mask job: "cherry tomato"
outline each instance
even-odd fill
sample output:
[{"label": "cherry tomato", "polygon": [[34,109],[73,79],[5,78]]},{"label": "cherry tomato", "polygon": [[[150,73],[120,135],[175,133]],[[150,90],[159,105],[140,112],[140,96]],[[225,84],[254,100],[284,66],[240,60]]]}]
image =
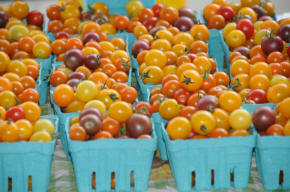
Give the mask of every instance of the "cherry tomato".
[{"label": "cherry tomato", "polygon": [[160,104],[159,109],[160,114],[163,118],[168,120],[173,118],[177,116],[178,116],[180,109],[180,107],[176,100],[172,99],[167,99],[165,100]]},{"label": "cherry tomato", "polygon": [[18,106],[14,106],[7,110],[6,115],[6,120],[9,120],[10,119],[15,122],[18,120],[23,119],[25,118],[25,114],[24,110],[20,107]]},{"label": "cherry tomato", "polygon": [[64,84],[60,84],[62,85],[57,86],[54,91],[53,94],[53,99],[56,104],[61,107],[65,107],[69,105],[74,99],[74,91],[72,87],[68,85]]},{"label": "cherry tomato", "polygon": [[166,129],[170,138],[174,140],[177,139],[186,139],[190,134],[192,130],[191,129],[191,125],[189,120],[184,117],[176,117],[169,121],[169,122]]},{"label": "cherry tomato", "polygon": [[245,19],[241,19],[238,21],[236,29],[240,30],[245,34],[247,39],[251,38],[254,34],[254,25],[249,19],[243,18]]},{"label": "cherry tomato", "polygon": [[228,131],[222,128],[217,128],[213,130],[209,135],[210,138],[217,138],[228,137],[229,135]]},{"label": "cherry tomato", "polygon": [[209,134],[212,130],[216,128],[216,121],[214,117],[210,112],[202,110],[200,110],[193,114],[190,121],[191,121],[191,125],[194,131],[195,132],[201,135],[205,135]]},{"label": "cherry tomato", "polygon": [[109,107],[109,111],[108,113],[110,117],[120,122],[121,123],[123,123],[127,121],[133,113],[131,106],[127,103],[123,101],[116,101]]},{"label": "cherry tomato", "polygon": [[242,101],[241,96],[237,93],[233,91],[226,91],[222,93],[219,98],[219,105],[225,110],[229,112],[234,111],[236,109],[240,108]]},{"label": "cherry tomato", "polygon": [[71,127],[70,127],[69,131],[69,135],[71,140],[86,141],[88,136],[87,135],[87,134],[84,128],[80,126],[76,125],[75,125]]},{"label": "cherry tomato", "polygon": [[275,124],[271,125],[271,126],[267,128],[266,133],[267,135],[272,136],[279,135],[277,136],[282,136],[284,135],[284,131],[283,131],[284,129],[282,125],[278,124]]},{"label": "cherry tomato", "polygon": [[229,121],[232,128],[236,130],[247,130],[250,126],[252,122],[252,118],[250,114],[247,110],[243,109],[235,109],[237,110],[232,111],[229,117]]}]

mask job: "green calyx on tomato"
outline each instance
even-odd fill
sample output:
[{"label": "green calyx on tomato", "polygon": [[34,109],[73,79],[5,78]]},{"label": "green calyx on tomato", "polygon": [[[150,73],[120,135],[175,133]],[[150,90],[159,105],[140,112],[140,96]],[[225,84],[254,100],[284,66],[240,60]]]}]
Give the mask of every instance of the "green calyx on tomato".
[{"label": "green calyx on tomato", "polygon": [[234,83],[232,84],[232,88],[237,88],[241,86],[241,83],[238,77],[235,82],[234,80]]},{"label": "green calyx on tomato", "polygon": [[185,79],[180,83],[185,83],[186,85],[193,84],[194,83],[189,76],[188,78],[187,76],[183,74],[183,75]]},{"label": "green calyx on tomato", "polygon": [[207,129],[205,125],[202,125],[200,129],[201,131],[206,132]]},{"label": "green calyx on tomato", "polygon": [[130,67],[130,66],[128,62],[129,61],[125,61],[120,55],[120,58],[122,61],[121,67],[122,65],[124,67],[124,71],[126,71],[128,67],[129,69]]},{"label": "green calyx on tomato", "polygon": [[204,80],[209,80],[209,78],[208,77],[211,71],[211,66],[209,69],[205,70],[205,71],[202,78]]},{"label": "green calyx on tomato", "polygon": [[112,93],[114,94],[109,94],[109,98],[110,97],[112,101],[115,101],[119,99],[116,95],[117,94]]},{"label": "green calyx on tomato", "polygon": [[148,70],[148,71],[141,74],[141,79],[144,80],[147,78],[150,78],[149,74],[150,70]]}]

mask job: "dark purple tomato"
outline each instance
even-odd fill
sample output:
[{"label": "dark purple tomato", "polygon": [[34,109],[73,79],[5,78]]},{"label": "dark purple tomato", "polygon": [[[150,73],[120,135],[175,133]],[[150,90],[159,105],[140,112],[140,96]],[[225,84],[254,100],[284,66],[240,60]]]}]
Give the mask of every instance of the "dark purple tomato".
[{"label": "dark purple tomato", "polygon": [[273,18],[269,16],[265,15],[266,16],[261,16],[258,20],[260,21],[273,20]]},{"label": "dark purple tomato", "polygon": [[67,51],[66,52],[64,58],[64,62],[65,66],[73,70],[74,70],[78,67],[81,66],[84,59],[84,56],[81,50],[77,49],[73,48],[75,49],[71,49]]},{"label": "dark purple tomato", "polygon": [[224,7],[220,7],[217,12],[216,14],[222,15],[227,22],[232,20],[234,16],[234,11],[231,7],[227,6],[222,6]]},{"label": "dark purple tomato", "polygon": [[135,42],[132,47],[132,53],[135,58],[137,57],[138,53],[139,53],[144,50],[149,50],[150,48],[149,44],[144,41],[141,41],[139,40]]},{"label": "dark purple tomato", "polygon": [[80,125],[85,129],[87,134],[91,136],[94,136],[101,128],[101,121],[99,117],[93,114],[88,114],[84,116],[80,119],[79,120]]},{"label": "dark purple tomato", "polygon": [[267,106],[260,106],[262,107],[258,107],[253,113],[253,122],[258,132],[262,132],[267,130],[268,127],[274,124],[276,119],[274,110]]},{"label": "dark purple tomato", "polygon": [[164,29],[168,29],[164,26],[160,25],[161,26],[156,26],[149,31],[149,34],[153,36],[155,36],[155,35],[158,31]]},{"label": "dark purple tomato", "polygon": [[278,36],[283,40],[289,43],[290,41],[290,24],[284,24],[286,25],[282,25],[279,29],[277,33]]},{"label": "dark purple tomato", "polygon": [[164,6],[163,4],[157,3],[152,7],[153,14],[154,12],[155,17],[159,17],[161,11]]},{"label": "dark purple tomato", "polygon": [[108,16],[102,13],[96,13],[95,15],[94,13],[91,17],[91,20],[96,22],[100,25],[105,24],[103,23],[108,23],[110,22]]},{"label": "dark purple tomato", "polygon": [[21,119],[25,119],[25,111],[23,110],[24,109],[18,106],[13,106],[15,107],[12,107],[7,110],[5,119],[7,120],[11,119],[13,122],[17,122],[16,121]]},{"label": "dark purple tomato", "polygon": [[4,11],[0,11],[0,28],[4,28],[6,24],[8,21],[8,16]]},{"label": "dark purple tomato", "polygon": [[62,31],[58,32],[55,34],[55,39],[66,39],[70,38],[70,37],[69,33]]},{"label": "dark purple tomato", "polygon": [[175,21],[174,26],[178,28],[181,31],[185,32],[190,30],[190,28],[194,25],[193,21],[188,17],[182,16],[178,18]]},{"label": "dark purple tomato", "polygon": [[87,13],[83,13],[81,16],[81,19],[82,21],[91,20],[91,18],[92,14],[88,12],[85,12]]},{"label": "dark purple tomato", "polygon": [[242,46],[242,47],[235,48],[233,51],[235,52],[239,52],[240,53],[248,58],[249,58],[249,55],[250,49],[247,47]]},{"label": "dark purple tomato", "polygon": [[198,101],[196,106],[197,110],[206,110],[212,112],[213,112],[216,107],[218,107],[218,100],[216,96],[214,95],[208,95],[204,96],[200,99]]},{"label": "dark purple tomato", "polygon": [[240,19],[237,24],[237,28],[236,26],[237,29],[242,31],[246,36],[247,39],[251,38],[253,36],[255,29],[254,30],[254,25],[251,20],[244,18],[242,19]]},{"label": "dark purple tomato", "polygon": [[92,70],[94,70],[98,68],[100,64],[100,62],[101,60],[99,55],[93,53],[88,55],[87,55],[84,60],[84,65],[88,68]]},{"label": "dark purple tomato", "polygon": [[254,5],[250,7],[256,12],[254,13],[256,13],[258,18],[259,18],[266,15],[266,12],[264,8],[258,5]]},{"label": "dark purple tomato", "polygon": [[190,92],[183,88],[180,88],[176,90],[174,94],[174,99],[180,104],[186,105],[184,104],[186,104],[188,99],[190,96]]},{"label": "dark purple tomato", "polygon": [[141,135],[146,134],[150,135],[152,131],[152,123],[151,119],[148,116],[141,114],[136,113],[132,115],[131,116],[127,121],[126,124],[126,128],[128,135],[134,138],[138,138]]},{"label": "dark purple tomato", "polygon": [[147,29],[149,31],[153,28],[154,28],[157,22],[158,22],[158,18],[156,17],[150,17],[146,19],[143,23],[143,24]]},{"label": "dark purple tomato", "polygon": [[135,109],[137,113],[143,114],[149,116],[147,117],[151,117],[153,112],[153,109],[150,103],[143,101],[138,102],[135,106]]},{"label": "dark purple tomato", "polygon": [[30,25],[42,26],[43,22],[43,16],[41,12],[39,11],[34,10],[34,11],[29,12],[28,16],[27,17],[27,24]]},{"label": "dark purple tomato", "polygon": [[100,37],[97,33],[93,32],[89,32],[85,34],[83,38],[83,43],[85,44],[90,41],[94,41],[99,42],[101,41]]},{"label": "dark purple tomato", "polygon": [[261,47],[263,51],[266,55],[268,55],[273,52],[276,51],[282,52],[283,50],[283,46],[284,48],[283,42],[279,36],[274,36],[276,37],[267,37],[262,40]]},{"label": "dark purple tomato", "polygon": [[247,96],[247,99],[250,100],[254,101],[257,104],[268,103],[267,97],[267,93],[264,90],[260,89],[254,89],[250,91]]},{"label": "dark purple tomato", "polygon": [[72,87],[75,92],[76,90],[76,89],[80,81],[79,79],[73,79],[69,80],[65,83]]},{"label": "dark purple tomato", "polygon": [[75,71],[77,72],[72,72],[69,76],[69,80],[74,79],[82,80],[86,79],[86,75],[84,73],[80,72]]},{"label": "dark purple tomato", "polygon": [[99,109],[92,107],[87,107],[89,108],[85,108],[81,113],[80,112],[79,119],[81,119],[85,116],[90,114],[98,116],[100,119],[101,120],[103,120],[103,116],[101,112],[100,113]]},{"label": "dark purple tomato", "polygon": [[151,45],[150,41],[148,39],[142,38],[137,39],[140,41],[143,41],[149,45]]},{"label": "dark purple tomato", "polygon": [[[287,52],[289,58],[290,56],[290,45],[287,49]],[[290,74],[289,73],[289,75],[290,75]]]},{"label": "dark purple tomato", "polygon": [[196,18],[196,16],[193,10],[189,8],[181,8],[178,10],[179,16],[179,17],[186,16],[184,17],[189,17],[190,19],[194,21]]}]

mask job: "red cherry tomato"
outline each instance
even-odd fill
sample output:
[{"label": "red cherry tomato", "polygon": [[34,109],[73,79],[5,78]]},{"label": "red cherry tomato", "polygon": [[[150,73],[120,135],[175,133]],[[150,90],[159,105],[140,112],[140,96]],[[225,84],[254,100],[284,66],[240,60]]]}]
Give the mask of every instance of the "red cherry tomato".
[{"label": "red cherry tomato", "polygon": [[24,119],[25,117],[25,110],[24,112],[23,108],[16,106],[14,106],[7,110],[6,115],[6,120],[10,119],[15,122],[20,119]]},{"label": "red cherry tomato", "polygon": [[149,117],[151,117],[152,113],[153,113],[153,109],[150,103],[143,101],[139,102],[135,105],[136,112],[139,113],[146,115]]},{"label": "red cherry tomato", "polygon": [[34,11],[29,12],[28,16],[27,17],[27,24],[30,25],[42,26],[43,22],[43,16],[41,12],[39,11],[34,10]]},{"label": "red cherry tomato", "polygon": [[217,14],[219,14],[223,16],[226,21],[231,21],[233,19],[234,15],[234,11],[231,7],[227,6],[222,6],[224,7],[219,8],[217,12]]},{"label": "red cherry tomato", "polygon": [[155,17],[159,17],[159,15],[161,11],[164,6],[163,4],[158,3],[156,4],[152,7],[153,14],[154,12]]},{"label": "red cherry tomato", "polygon": [[254,30],[254,25],[249,19],[245,18],[244,19],[240,19],[237,24],[237,28],[236,26],[237,29],[242,31],[246,36],[247,39],[249,39],[253,36],[254,32],[255,28]]},{"label": "red cherry tomato", "polygon": [[174,99],[180,104],[186,105],[185,104],[187,103],[188,99],[190,96],[190,92],[183,88],[180,88],[176,90],[174,94]]}]

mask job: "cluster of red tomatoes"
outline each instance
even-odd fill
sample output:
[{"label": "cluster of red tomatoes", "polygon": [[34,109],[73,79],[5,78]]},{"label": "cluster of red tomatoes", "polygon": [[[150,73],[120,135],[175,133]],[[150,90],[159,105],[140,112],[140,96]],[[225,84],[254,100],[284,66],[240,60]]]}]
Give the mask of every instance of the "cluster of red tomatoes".
[{"label": "cluster of red tomatoes", "polygon": [[133,113],[133,108],[129,103],[122,101],[116,101],[109,107],[108,112],[105,116],[98,109],[94,107],[90,107],[85,109],[81,111],[80,115],[73,118],[70,123],[69,135],[72,140],[78,140],[83,141],[91,139],[110,138],[128,138],[149,139],[153,137],[151,137],[152,127],[152,122],[150,118],[152,114],[148,110],[145,114],[144,111],[147,105],[142,102],[138,103],[134,108],[137,113]]}]

